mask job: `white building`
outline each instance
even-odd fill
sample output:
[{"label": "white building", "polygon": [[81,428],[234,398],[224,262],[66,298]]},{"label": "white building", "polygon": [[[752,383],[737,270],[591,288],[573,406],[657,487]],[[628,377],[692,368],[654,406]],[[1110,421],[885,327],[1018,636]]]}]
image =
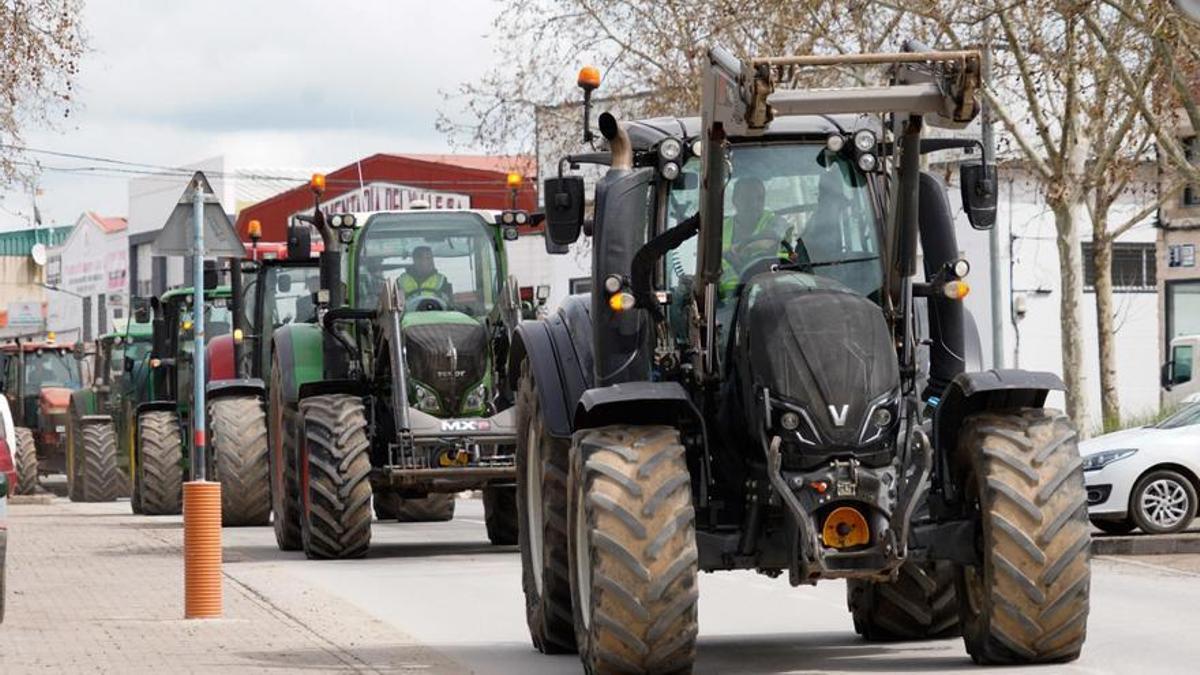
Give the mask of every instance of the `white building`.
[{"label": "white building", "polygon": [[77,220],[68,238],[50,253],[46,273],[46,284],[57,290],[49,294],[47,329],[63,333],[78,331],[77,337],[87,341],[110,330],[114,321],[128,316],[128,283],[129,251],[126,219],[119,217],[106,217],[86,211]]}]

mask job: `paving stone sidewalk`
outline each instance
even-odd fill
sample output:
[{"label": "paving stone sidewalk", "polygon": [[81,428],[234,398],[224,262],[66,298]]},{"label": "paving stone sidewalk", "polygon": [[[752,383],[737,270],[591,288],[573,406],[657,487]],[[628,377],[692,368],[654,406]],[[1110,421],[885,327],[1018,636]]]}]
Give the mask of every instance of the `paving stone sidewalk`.
[{"label": "paving stone sidewalk", "polygon": [[236,564],[226,563],[223,620],[183,620],[182,529],[181,518],[132,516],[127,502],[111,504],[74,504],[58,497],[49,503],[10,506],[6,618],[0,626],[0,673],[89,673],[414,672],[462,672],[463,667],[353,606],[320,590],[299,587],[287,576],[260,572],[243,581],[229,570]]}]

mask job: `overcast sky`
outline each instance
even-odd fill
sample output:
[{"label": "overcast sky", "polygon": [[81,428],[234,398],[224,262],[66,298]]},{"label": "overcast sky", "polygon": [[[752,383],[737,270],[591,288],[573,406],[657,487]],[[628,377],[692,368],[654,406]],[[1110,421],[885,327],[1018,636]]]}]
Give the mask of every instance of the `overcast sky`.
[{"label": "overcast sky", "polygon": [[[30,147],[175,167],[222,154],[237,166],[275,169],[317,167],[332,169],[374,152],[449,152],[448,140],[433,128],[438,110],[446,106],[438,90],[452,90],[461,82],[481,76],[492,64],[491,21],[501,7],[493,0],[355,0],[340,2],[309,0],[211,0],[204,2],[149,0],[86,0],[85,23],[91,47],[81,62],[76,109],[56,130],[29,130],[24,141]],[[83,210],[123,216],[128,208],[127,178],[45,170],[38,202],[45,224],[71,224]],[[0,230],[26,226],[31,209],[29,195],[9,192],[0,201]],[[48,167],[103,166],[97,162],[31,155]]]}]

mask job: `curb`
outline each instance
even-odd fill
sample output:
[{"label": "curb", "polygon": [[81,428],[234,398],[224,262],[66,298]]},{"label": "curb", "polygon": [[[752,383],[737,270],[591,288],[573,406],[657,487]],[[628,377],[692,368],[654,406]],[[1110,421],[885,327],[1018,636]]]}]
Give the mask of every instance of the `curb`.
[{"label": "curb", "polygon": [[54,502],[55,494],[34,494],[32,495],[13,495],[8,497],[8,503],[10,506],[21,505],[48,505]]},{"label": "curb", "polygon": [[1169,535],[1113,536],[1092,538],[1091,551],[1093,555],[1155,555],[1200,553],[1200,535],[1191,533]]}]

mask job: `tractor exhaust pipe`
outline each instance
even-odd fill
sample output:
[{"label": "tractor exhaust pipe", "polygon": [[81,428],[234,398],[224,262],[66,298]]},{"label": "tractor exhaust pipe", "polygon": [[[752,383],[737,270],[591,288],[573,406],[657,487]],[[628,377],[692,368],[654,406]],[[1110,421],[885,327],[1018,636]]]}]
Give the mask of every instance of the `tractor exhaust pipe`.
[{"label": "tractor exhaust pipe", "polygon": [[628,170],[633,168],[633,158],[632,147],[627,133],[624,128],[612,114],[606,112],[600,115],[598,122],[601,133],[609,143],[611,155],[611,169]]}]

